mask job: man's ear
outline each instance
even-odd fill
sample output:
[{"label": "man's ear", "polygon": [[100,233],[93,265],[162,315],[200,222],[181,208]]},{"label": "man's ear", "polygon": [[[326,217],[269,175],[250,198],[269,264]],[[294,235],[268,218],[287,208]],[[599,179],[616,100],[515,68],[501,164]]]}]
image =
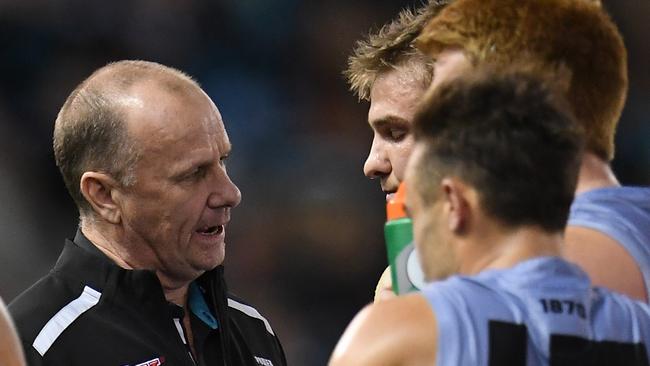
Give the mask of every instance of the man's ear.
[{"label": "man's ear", "polygon": [[448,230],[457,234],[461,234],[467,230],[471,217],[471,208],[468,199],[466,186],[461,182],[454,178],[447,177],[442,179],[441,186],[445,208],[447,212]]},{"label": "man's ear", "polygon": [[105,220],[113,224],[119,224],[121,221],[121,207],[115,199],[116,190],[119,186],[117,182],[107,174],[98,172],[85,172],[82,176],[80,182],[80,190],[85,199],[89,203],[96,214]]}]

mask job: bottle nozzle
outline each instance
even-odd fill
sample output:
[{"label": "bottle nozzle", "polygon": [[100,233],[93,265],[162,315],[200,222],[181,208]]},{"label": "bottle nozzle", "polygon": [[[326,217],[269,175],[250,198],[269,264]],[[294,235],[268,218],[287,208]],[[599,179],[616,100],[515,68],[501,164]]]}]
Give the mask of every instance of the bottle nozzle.
[{"label": "bottle nozzle", "polygon": [[396,193],[387,203],[386,207],[387,213],[387,218],[389,221],[407,217],[405,209],[406,185],[402,182],[400,184]]}]

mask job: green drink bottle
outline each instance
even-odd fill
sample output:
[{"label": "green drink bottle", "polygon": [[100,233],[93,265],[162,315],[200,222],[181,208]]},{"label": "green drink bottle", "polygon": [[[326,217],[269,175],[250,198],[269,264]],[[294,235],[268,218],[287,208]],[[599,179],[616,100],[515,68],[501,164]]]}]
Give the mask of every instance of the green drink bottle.
[{"label": "green drink bottle", "polygon": [[404,294],[410,292],[417,291],[424,286],[425,282],[413,241],[412,221],[406,214],[404,207],[406,193],[404,183],[401,183],[396,193],[387,203],[387,221],[384,228],[385,240],[387,249],[388,259],[391,271],[391,275],[393,291],[398,295]]}]

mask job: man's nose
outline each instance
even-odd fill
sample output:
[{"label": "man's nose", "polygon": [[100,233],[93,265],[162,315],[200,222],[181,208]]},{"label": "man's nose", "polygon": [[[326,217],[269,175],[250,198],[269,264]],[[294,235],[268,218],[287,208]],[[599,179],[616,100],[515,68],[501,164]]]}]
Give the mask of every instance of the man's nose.
[{"label": "man's nose", "polygon": [[241,193],[238,187],[233,182],[225,171],[221,170],[217,175],[212,187],[212,192],[208,200],[208,205],[210,208],[229,207],[236,207],[241,201]]},{"label": "man's nose", "polygon": [[363,167],[364,173],[367,177],[372,179],[384,177],[389,175],[392,171],[392,167],[388,156],[386,152],[378,142],[374,139],[368,156]]}]

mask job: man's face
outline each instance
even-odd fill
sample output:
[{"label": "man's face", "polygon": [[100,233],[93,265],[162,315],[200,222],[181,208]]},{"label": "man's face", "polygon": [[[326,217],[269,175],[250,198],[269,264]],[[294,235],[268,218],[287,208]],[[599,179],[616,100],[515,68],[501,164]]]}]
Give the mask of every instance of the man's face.
[{"label": "man's face", "polygon": [[393,69],[378,76],[371,90],[371,102],[368,118],[369,123],[374,133],[372,146],[364,167],[364,174],[372,179],[379,178],[383,191],[389,194],[395,192],[399,184],[404,178],[404,171],[409,157],[413,148],[412,123],[420,101],[426,92],[430,93],[443,82],[450,80],[460,75],[471,67],[471,63],[462,50],[458,48],[450,48],[438,54],[434,66],[434,79],[428,88],[423,85],[420,74],[423,71],[412,69],[419,66],[404,66]]},{"label": "man's face", "polygon": [[372,179],[378,178],[383,191],[389,194],[395,192],[399,184],[403,179],[405,167],[413,146],[412,123],[418,103],[426,90],[417,71],[409,70],[406,65],[389,71],[379,75],[375,81],[371,90],[371,102],[368,117],[368,122],[374,133],[372,146],[364,166],[364,174]]},{"label": "man's face", "polygon": [[[452,236],[446,224],[447,218],[444,208],[445,203],[438,191],[438,199],[434,202],[425,202],[422,198],[416,183],[416,162],[423,157],[424,150],[422,144],[417,143],[406,169],[406,201],[410,217],[412,218],[414,240],[420,259],[421,265],[427,281],[431,281],[443,279],[457,272],[458,265],[456,259],[456,255],[453,249]],[[431,177],[439,181],[440,177]]]},{"label": "man's face", "polygon": [[145,258],[145,267],[159,272],[172,279],[185,281],[194,279],[204,272],[217,266],[223,262],[225,254],[225,227],[230,219],[230,209],[240,202],[240,193],[226,173],[225,160],[231,148],[220,114],[210,99],[200,89],[192,88],[186,92],[171,94],[164,90],[156,82],[148,81],[134,86],[133,95],[140,99],[139,105],[127,109],[127,121],[129,132],[140,149],[142,155],[135,168],[136,183],[132,186],[124,188],[124,197],[121,203],[124,234],[129,250],[138,252],[138,258]]},{"label": "man's face", "polygon": [[453,48],[448,48],[439,53],[436,58],[434,64],[434,76],[428,92],[435,90],[441,83],[449,81],[460,76],[469,70],[472,66],[471,62],[462,49],[455,47]]}]

